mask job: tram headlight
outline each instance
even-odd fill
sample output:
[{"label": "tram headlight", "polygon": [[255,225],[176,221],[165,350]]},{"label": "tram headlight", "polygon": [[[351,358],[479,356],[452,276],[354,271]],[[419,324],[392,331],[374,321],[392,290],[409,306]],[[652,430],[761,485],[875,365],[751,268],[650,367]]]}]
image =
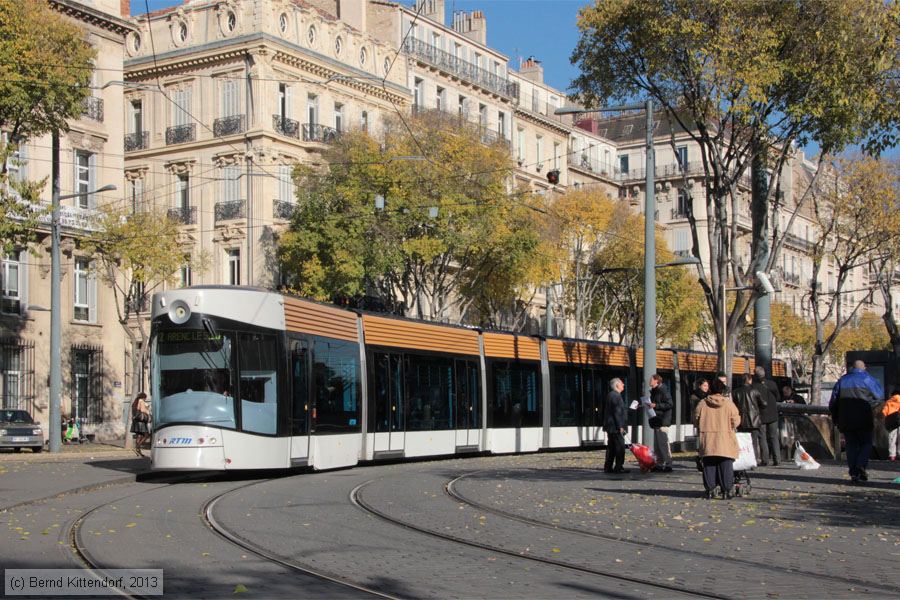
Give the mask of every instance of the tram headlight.
[{"label": "tram headlight", "polygon": [[191,310],[187,303],[182,300],[175,300],[170,306],[168,313],[170,320],[177,325],[183,324],[188,321],[191,315]]}]

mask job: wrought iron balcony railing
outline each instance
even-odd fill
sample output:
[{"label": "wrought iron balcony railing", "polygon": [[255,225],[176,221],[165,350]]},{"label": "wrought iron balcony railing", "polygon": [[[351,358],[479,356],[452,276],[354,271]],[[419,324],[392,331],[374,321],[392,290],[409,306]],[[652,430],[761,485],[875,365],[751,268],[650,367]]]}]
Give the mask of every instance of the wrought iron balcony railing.
[{"label": "wrought iron balcony railing", "polygon": [[512,97],[518,94],[518,89],[506,78],[483,69],[470,62],[461,59],[432,45],[413,38],[407,38],[403,45],[403,49],[406,53],[414,56],[432,65],[506,97]]},{"label": "wrought iron balcony railing", "polygon": [[232,115],[215,119],[213,123],[213,132],[215,137],[238,134],[244,132],[245,128],[244,121],[244,115]]},{"label": "wrought iron balcony railing", "polygon": [[100,122],[104,122],[104,103],[103,99],[92,96],[88,96],[83,100],[82,116],[95,121]]},{"label": "wrought iron balcony railing", "polygon": [[215,222],[245,218],[245,202],[242,200],[238,200],[234,201],[228,201],[216,202],[214,209]]},{"label": "wrought iron balcony railing", "polygon": [[275,132],[288,137],[299,138],[300,126],[298,121],[276,114],[273,117],[273,127]]},{"label": "wrought iron balcony railing", "polygon": [[167,212],[168,217],[171,219],[186,225],[196,224],[196,207],[191,206],[189,207],[177,207],[169,208]]},{"label": "wrought iron balcony railing", "polygon": [[194,141],[196,138],[196,129],[195,124],[191,123],[192,124],[168,127],[166,131],[166,145],[179,144]]},{"label": "wrought iron balcony railing", "polygon": [[334,142],[340,135],[340,132],[333,128],[317,124],[305,123],[302,128],[302,137],[303,141],[308,141],[328,143]]},{"label": "wrought iron balcony railing", "polygon": [[680,208],[675,208],[671,209],[671,219],[687,219],[687,213],[686,209],[678,207]]},{"label": "wrought iron balcony railing", "polygon": [[273,202],[273,212],[274,218],[287,220],[291,219],[296,208],[296,204],[292,202],[275,199]]},{"label": "wrought iron balcony railing", "polygon": [[149,132],[144,131],[127,134],[124,136],[124,150],[127,152],[146,149],[149,147]]}]

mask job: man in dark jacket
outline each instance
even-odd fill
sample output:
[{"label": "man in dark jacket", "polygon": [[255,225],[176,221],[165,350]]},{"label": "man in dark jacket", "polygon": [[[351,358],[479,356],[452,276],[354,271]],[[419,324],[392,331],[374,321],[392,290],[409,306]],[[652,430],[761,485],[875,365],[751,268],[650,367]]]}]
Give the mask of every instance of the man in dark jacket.
[{"label": "man in dark jacket", "polygon": [[777,466],[781,457],[781,451],[779,435],[779,417],[777,404],[779,396],[779,392],[776,382],[766,378],[766,373],[764,367],[758,366],[755,369],[754,386],[758,391],[765,402],[765,406],[761,412],[760,441],[761,466],[767,465],[771,457],[772,464]]},{"label": "man in dark jacket", "polygon": [[744,377],[744,385],[733,392],[732,397],[741,415],[741,422],[737,430],[751,433],[755,453],[758,461],[760,460],[761,445],[766,442],[760,438],[760,428],[762,424],[761,415],[767,405],[759,389],[753,385],[753,377],[747,373]]},{"label": "man in dark jacket", "polygon": [[604,417],[604,430],[607,434],[607,450],[604,468],[604,473],[625,473],[629,471],[623,468],[625,449],[624,435],[626,431],[627,424],[626,420],[627,416],[625,402],[621,395],[625,385],[620,378],[614,378],[610,383],[611,390],[606,397]]},{"label": "man in dark jacket", "polygon": [[840,378],[833,389],[829,407],[832,418],[845,438],[849,473],[853,483],[868,481],[866,469],[872,448],[874,423],[872,408],[884,399],[884,393],[878,381],[866,372],[866,367],[863,361],[857,360],[847,374]]},{"label": "man in dark jacket", "polygon": [[654,430],[654,450],[657,460],[657,464],[654,470],[665,472],[672,472],[672,459],[669,444],[667,428],[671,425],[673,408],[674,404],[670,393],[659,374],[652,374],[650,381],[650,407],[655,411],[656,415],[651,424]]}]

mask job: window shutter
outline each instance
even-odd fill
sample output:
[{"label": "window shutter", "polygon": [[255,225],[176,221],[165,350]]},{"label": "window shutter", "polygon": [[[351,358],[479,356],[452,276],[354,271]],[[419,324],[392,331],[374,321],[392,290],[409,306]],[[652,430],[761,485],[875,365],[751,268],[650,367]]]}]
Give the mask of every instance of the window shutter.
[{"label": "window shutter", "polygon": [[87,300],[88,304],[88,322],[96,322],[97,318],[97,284],[96,277],[92,269],[93,269],[94,264],[89,262],[89,269],[87,276],[87,284],[88,296]]},{"label": "window shutter", "polygon": [[285,111],[284,118],[292,118],[293,112],[292,86],[285,86]]},{"label": "window shutter", "polygon": [[[96,174],[96,162],[97,154],[91,153],[88,159],[88,171],[89,191],[93,191],[97,189]],[[97,198],[95,194],[88,196],[88,207],[92,209],[96,207],[97,203]]]}]

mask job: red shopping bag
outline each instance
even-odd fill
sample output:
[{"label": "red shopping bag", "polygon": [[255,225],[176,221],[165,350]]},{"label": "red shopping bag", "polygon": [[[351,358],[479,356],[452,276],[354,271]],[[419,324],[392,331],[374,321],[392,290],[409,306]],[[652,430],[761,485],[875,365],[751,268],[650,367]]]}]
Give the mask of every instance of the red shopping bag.
[{"label": "red shopping bag", "polygon": [[651,449],[647,446],[639,444],[631,444],[631,450],[634,456],[638,461],[641,472],[646,472],[651,470],[656,463],[656,459]]}]

